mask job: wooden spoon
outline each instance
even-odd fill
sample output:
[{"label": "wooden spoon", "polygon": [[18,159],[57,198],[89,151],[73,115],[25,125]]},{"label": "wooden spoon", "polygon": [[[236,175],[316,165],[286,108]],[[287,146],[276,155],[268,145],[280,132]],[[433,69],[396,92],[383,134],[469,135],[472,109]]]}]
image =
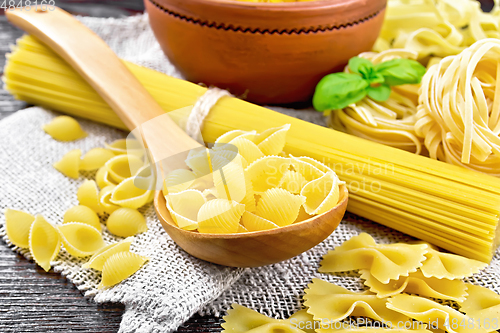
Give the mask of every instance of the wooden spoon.
[{"label": "wooden spoon", "polygon": [[[183,159],[191,149],[199,148],[201,145],[187,135],[172,121],[108,46],[99,37],[68,13],[56,7],[43,11],[32,6],[30,10],[18,8],[6,11],[6,15],[10,22],[36,37],[49,46],[66,61],[96,90],[118,115],[131,131],[141,136],[148,149],[151,162],[157,164],[168,159],[168,165],[163,165],[164,172],[180,168],[187,168]],[[272,230],[237,234],[204,234],[180,229],[172,219],[166,207],[165,199],[161,191],[156,192],[154,204],[158,216],[163,226],[172,239],[187,252],[198,258],[222,265],[241,267],[250,267],[270,264],[291,258],[313,247],[330,235],[338,225],[346,210],[348,195],[346,187],[342,185],[340,203],[330,211],[302,222]],[[142,126],[148,122],[147,131]],[[172,156],[177,156],[177,160],[172,160]]]}]

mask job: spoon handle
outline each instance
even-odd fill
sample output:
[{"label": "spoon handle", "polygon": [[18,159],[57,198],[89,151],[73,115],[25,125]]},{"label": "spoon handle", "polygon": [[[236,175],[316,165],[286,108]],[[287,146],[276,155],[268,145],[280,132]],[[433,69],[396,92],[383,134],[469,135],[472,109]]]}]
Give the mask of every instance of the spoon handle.
[{"label": "spoon handle", "polygon": [[149,133],[140,132],[146,145],[150,150],[154,162],[158,162],[166,156],[174,156],[201,145],[184,133],[165,113],[157,103],[104,41],[70,14],[57,7],[44,10],[32,8],[17,8],[13,10],[7,10],[5,14],[10,22],[34,36],[47,45],[66,61],[84,78],[111,107],[130,130],[134,130],[155,117],[155,129]]}]

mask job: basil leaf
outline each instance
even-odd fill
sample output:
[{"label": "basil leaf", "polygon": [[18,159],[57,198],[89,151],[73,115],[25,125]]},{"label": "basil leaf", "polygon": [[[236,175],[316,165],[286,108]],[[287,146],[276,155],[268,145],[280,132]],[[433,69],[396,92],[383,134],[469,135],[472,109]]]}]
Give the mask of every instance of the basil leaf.
[{"label": "basil leaf", "polygon": [[381,74],[374,72],[370,78],[368,80],[370,84],[375,84],[384,83],[385,79]]},{"label": "basil leaf", "polygon": [[389,99],[391,93],[391,89],[389,85],[383,84],[382,85],[375,87],[368,87],[367,92],[368,96],[374,100],[380,102],[387,101],[385,100]]},{"label": "basil leaf", "polygon": [[358,75],[350,73],[334,73],[325,76],[321,79],[316,88],[313,98],[313,105],[316,110],[320,111],[341,109],[364,98],[367,93],[366,89],[370,84]]},{"label": "basil leaf", "polygon": [[349,60],[348,65],[350,71],[354,73],[358,73],[362,75],[364,79],[369,79],[374,71],[374,67],[373,63],[369,60],[362,58],[358,57],[354,57]]},{"label": "basil leaf", "polygon": [[409,59],[393,59],[388,61],[381,63],[375,66],[375,71],[380,74],[385,78],[385,83],[391,86],[401,85],[406,84],[416,84],[420,83],[422,78],[426,71],[426,68],[416,61]]}]

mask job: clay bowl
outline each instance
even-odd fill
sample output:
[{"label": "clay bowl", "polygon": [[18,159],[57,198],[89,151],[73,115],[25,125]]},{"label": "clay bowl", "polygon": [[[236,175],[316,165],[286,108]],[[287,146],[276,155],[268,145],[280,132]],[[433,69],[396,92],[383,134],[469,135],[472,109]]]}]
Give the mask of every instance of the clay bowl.
[{"label": "clay bowl", "polygon": [[317,83],[324,75],[341,70],[350,58],[371,49],[381,29],[387,0],[326,0],[280,3],[256,3],[231,0],[144,0],[152,29],[165,54],[189,81],[228,89],[232,93],[258,104],[285,104],[310,100]]},{"label": "clay bowl", "polygon": [[331,234],[339,224],[346,210],[348,199],[348,192],[346,186],[342,184],[341,191],[341,197],[338,205],[328,212],[298,223],[272,230],[234,234],[201,234],[197,232],[183,230],[177,227],[166,207],[166,202],[162,192],[158,191],[154,203],[158,217],[166,231],[175,242],[188,253],[198,258],[221,265],[237,267],[256,267],[276,263],[293,257],[308,250],[318,244]]}]

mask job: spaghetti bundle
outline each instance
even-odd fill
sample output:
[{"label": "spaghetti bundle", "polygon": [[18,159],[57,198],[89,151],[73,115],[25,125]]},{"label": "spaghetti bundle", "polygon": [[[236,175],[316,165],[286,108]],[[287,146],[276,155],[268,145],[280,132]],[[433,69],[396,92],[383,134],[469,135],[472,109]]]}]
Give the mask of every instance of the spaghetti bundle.
[{"label": "spaghetti bundle", "polygon": [[[305,122],[235,98],[223,98],[213,107],[203,124],[202,132],[205,142],[214,142],[216,138],[228,131],[236,129],[262,131],[268,128],[291,124],[284,151],[295,156],[308,156],[324,163],[334,170],[341,180],[345,181],[350,193],[348,211],[437,245],[450,251],[486,262],[490,261],[498,243],[498,228],[500,212],[500,179],[397,149],[365,140],[337,131]],[[4,79],[7,90],[20,99],[64,112],[125,129],[124,125],[99,95],[70,66],[44,45],[29,37],[23,37],[8,58]],[[127,66],[167,113],[193,104],[207,89],[200,86],[159,73],[149,69],[125,62]]]},{"label": "spaghetti bundle", "polygon": [[477,42],[473,45],[458,55],[445,58],[436,65],[429,69],[422,81],[421,91],[415,128],[418,135],[424,138],[430,157],[436,159],[500,177],[500,44],[500,40],[494,39],[486,39]]},{"label": "spaghetti bundle", "polygon": [[[366,139],[418,154],[422,153],[422,139],[417,136],[414,129],[415,115],[417,111],[418,91],[418,85],[393,86],[390,98],[384,102],[378,102],[367,96],[363,99],[341,110],[335,110],[329,113],[329,127]],[[368,52],[360,54],[359,57],[365,58],[371,61],[374,65],[397,58],[411,59],[415,60],[417,56],[416,52],[395,49],[385,51],[380,53]],[[350,72],[347,65],[344,72]]]}]

